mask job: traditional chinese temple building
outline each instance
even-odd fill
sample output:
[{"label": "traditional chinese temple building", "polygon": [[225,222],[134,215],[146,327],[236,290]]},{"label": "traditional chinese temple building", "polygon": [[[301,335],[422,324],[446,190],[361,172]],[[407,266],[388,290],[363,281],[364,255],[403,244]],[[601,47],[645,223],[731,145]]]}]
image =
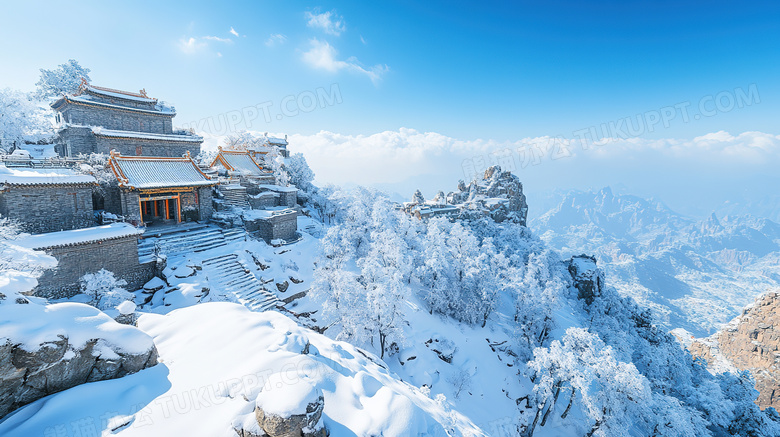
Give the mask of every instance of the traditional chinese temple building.
[{"label": "traditional chinese temple building", "polygon": [[136,218],[147,225],[180,223],[186,221],[206,221],[212,216],[212,187],[219,182],[211,179],[201,171],[188,153],[182,158],[165,157],[123,156],[117,153],[112,153],[108,164],[118,180],[118,193],[106,197],[105,210],[122,216]]},{"label": "traditional chinese temple building", "polygon": [[268,184],[272,184],[274,180],[273,172],[269,170],[264,169],[260,162],[254,159],[252,155],[249,151],[244,151],[224,150],[220,147],[215,159],[211,162],[210,167],[218,171],[218,173],[250,180],[256,183]]},{"label": "traditional chinese temple building", "polygon": [[148,96],[144,90],[135,93],[87,84],[85,80],[75,94],[63,96],[51,105],[56,113],[55,120],[60,127],[57,153],[61,156],[74,157],[80,154],[101,153],[108,154],[112,149],[124,155],[178,157],[187,152],[194,156],[199,153],[203,138],[188,131],[175,131],[171,120],[176,116],[175,108]]}]

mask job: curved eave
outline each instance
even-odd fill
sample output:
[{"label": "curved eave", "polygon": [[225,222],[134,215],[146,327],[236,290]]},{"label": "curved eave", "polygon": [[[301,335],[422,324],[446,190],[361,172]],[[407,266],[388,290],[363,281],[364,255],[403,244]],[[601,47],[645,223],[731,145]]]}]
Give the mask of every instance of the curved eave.
[{"label": "curved eave", "polygon": [[94,135],[102,138],[124,140],[144,141],[157,142],[183,143],[198,144],[202,144],[204,140],[202,138],[198,140],[178,139],[170,138],[172,139],[152,138],[145,138],[130,136],[121,136],[107,135],[93,132]]},{"label": "curved eave", "polygon": [[141,113],[158,116],[173,118],[176,114],[176,112],[165,112],[134,108],[89,101],[77,100],[72,99],[67,96],[63,96],[62,98],[54,102],[51,106],[53,109],[58,110],[66,103],[77,105],[99,107],[107,109],[136,113]]},{"label": "curved eave", "polygon": [[220,182],[208,180],[207,183],[190,184],[172,185],[147,186],[141,187],[137,187],[133,185],[120,183],[119,187],[124,189],[136,191],[153,190],[176,189],[196,188],[216,186]]}]

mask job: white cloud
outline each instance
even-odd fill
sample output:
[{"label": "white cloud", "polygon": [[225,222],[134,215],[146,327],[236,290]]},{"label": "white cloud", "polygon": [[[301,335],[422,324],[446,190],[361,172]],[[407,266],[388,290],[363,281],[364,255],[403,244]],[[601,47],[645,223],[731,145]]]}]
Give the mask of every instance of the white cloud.
[{"label": "white cloud", "polygon": [[328,34],[338,36],[346,30],[346,27],[342,16],[336,14],[335,11],[329,11],[322,13],[313,13],[308,11],[304,13],[307,20],[307,26],[313,28],[319,29]]},{"label": "white cloud", "polygon": [[189,38],[183,38],[179,40],[179,47],[181,51],[187,54],[192,54],[196,53],[200,51],[208,45],[208,44],[193,37]]},{"label": "white cloud", "polygon": [[[314,172],[317,184],[358,185],[372,186],[408,197],[419,187],[426,196],[435,194],[438,190],[453,191],[459,179],[467,180],[474,172],[497,162],[520,177],[532,208],[531,215],[536,216],[544,212],[542,206],[554,190],[599,189],[605,186],[621,187],[629,193],[656,197],[678,211],[688,214],[706,216],[727,202],[738,203],[746,199],[777,195],[776,188],[780,182],[776,169],[780,166],[780,136],[759,132],[747,132],[735,135],[724,132],[716,132],[689,139],[651,139],[637,138],[607,142],[585,149],[575,140],[563,140],[562,145],[570,151],[569,156],[552,159],[552,150],[543,150],[554,139],[548,136],[507,141],[484,139],[462,140],[438,133],[403,128],[369,135],[348,135],[325,131],[310,135],[289,135],[290,151],[303,153]],[[206,139],[203,148],[215,148],[221,138],[202,133]]]},{"label": "white cloud", "polygon": [[[519,175],[529,196],[536,199],[555,189],[599,189],[605,186],[623,186],[634,194],[656,196],[674,208],[690,214],[708,214],[727,201],[739,201],[742,195],[768,195],[776,192],[776,169],[780,164],[780,136],[757,132],[747,132],[737,135],[719,132],[688,139],[633,139],[610,142],[584,150],[576,141],[566,140],[563,145],[571,152],[570,156],[551,159],[553,149],[531,156],[529,145],[543,146],[550,143],[551,137],[527,138],[515,141],[498,141],[487,139],[461,140],[437,133],[404,128],[395,131],[387,131],[369,135],[346,135],[324,131],[311,135],[290,135],[290,151],[303,153],[317,176],[317,183],[357,184],[374,186],[408,196],[418,187],[430,195],[439,190],[452,191],[459,179],[468,179],[473,172],[496,162]],[[543,212],[536,209],[534,215]]]},{"label": "white cloud", "polygon": [[238,32],[232,27],[231,27],[229,32],[235,36],[238,37],[240,36]]},{"label": "white cloud", "polygon": [[203,39],[213,41],[224,43],[233,43],[232,39],[228,38],[223,38],[215,36],[204,36]]},{"label": "white cloud", "polygon": [[365,45],[369,44],[367,42],[361,34],[360,36],[360,41],[363,42],[361,43]]},{"label": "white cloud", "polygon": [[322,41],[315,39],[310,39],[310,49],[303,53],[303,61],[313,68],[324,70],[335,73],[344,70],[368,76],[376,84],[389,69],[386,65],[376,65],[372,67],[365,67],[354,57],[350,57],[345,61],[337,59],[338,51],[326,41]]},{"label": "white cloud", "polygon": [[284,44],[287,40],[286,36],[282,34],[271,34],[265,43],[266,46],[271,47],[278,45]]},{"label": "white cloud", "polygon": [[[178,45],[181,51],[186,54],[193,55],[199,53],[206,52],[210,42],[225,44],[229,44],[233,43],[233,40],[229,38],[224,38],[216,36],[208,36],[183,38],[179,40]],[[217,56],[221,57],[222,55],[218,51]]]}]

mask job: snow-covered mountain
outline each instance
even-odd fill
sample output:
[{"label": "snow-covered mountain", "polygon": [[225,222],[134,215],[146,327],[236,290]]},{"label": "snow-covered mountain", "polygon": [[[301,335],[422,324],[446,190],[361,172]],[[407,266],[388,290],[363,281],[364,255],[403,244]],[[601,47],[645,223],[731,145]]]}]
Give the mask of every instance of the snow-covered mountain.
[{"label": "snow-covered mountain", "polygon": [[[652,325],[653,313],[618,295],[589,256],[563,259],[523,225],[482,215],[455,219],[437,216],[424,221],[401,212],[382,193],[362,188],[319,192],[317,211],[330,218],[327,224],[299,216],[300,241],[279,248],[247,237],[199,251],[170,252],[160,276],[133,292],[138,329],[151,338],[160,356],[157,365],[118,379],[79,385],[23,406],[0,421],[0,435],[123,435],[166,436],[172,434],[238,436],[321,435],[324,429],[332,436],[395,435],[502,436],[702,436],[739,435],[774,436],[780,434],[780,420],[752,403],[757,395],[746,375],[709,373],[665,330]],[[45,355],[46,349],[34,345],[29,352]],[[276,311],[265,311],[270,298]]]},{"label": "snow-covered mountain", "polygon": [[608,282],[617,288],[621,294],[632,297],[642,305],[652,308],[661,323],[670,328],[683,328],[699,335],[708,335],[735,316],[757,296],[780,285],[780,225],[770,220],[751,216],[727,216],[720,219],[714,214],[706,220],[697,221],[680,215],[657,201],[629,195],[615,195],[609,187],[596,192],[572,191],[566,194],[558,206],[531,221],[529,226],[546,242],[564,255],[586,253],[595,255],[606,272]]}]

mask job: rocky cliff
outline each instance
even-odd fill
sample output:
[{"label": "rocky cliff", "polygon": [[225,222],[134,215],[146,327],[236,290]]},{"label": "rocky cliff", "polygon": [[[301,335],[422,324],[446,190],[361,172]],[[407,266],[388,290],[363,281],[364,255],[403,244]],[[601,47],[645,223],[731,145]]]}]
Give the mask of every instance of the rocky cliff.
[{"label": "rocky cliff", "polygon": [[442,215],[468,220],[489,217],[497,222],[511,222],[526,226],[528,207],[523,190],[523,186],[518,177],[509,172],[503,172],[500,166],[492,166],[486,170],[482,179],[475,179],[468,186],[463,180],[459,181],[457,190],[446,194],[440,191],[432,201],[426,201],[419,190],[414,193],[412,202],[403,204],[405,211],[420,218],[428,218],[433,216]]},{"label": "rocky cliff", "polygon": [[742,314],[729,323],[723,330],[705,339],[692,339],[688,346],[692,354],[705,360],[710,368],[716,371],[730,369],[749,370],[756,380],[756,387],[759,392],[757,403],[761,408],[772,407],[780,411],[780,292],[770,292],[758,298],[754,304],[745,308]]}]

